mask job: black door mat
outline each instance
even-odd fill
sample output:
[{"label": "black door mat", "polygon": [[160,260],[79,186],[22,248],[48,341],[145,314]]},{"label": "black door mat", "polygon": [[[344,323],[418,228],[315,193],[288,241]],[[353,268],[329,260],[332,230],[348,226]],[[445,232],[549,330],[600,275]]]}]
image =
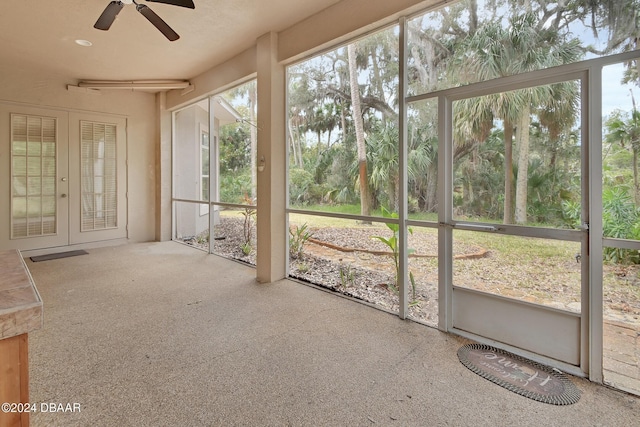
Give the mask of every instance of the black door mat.
[{"label": "black door mat", "polygon": [[52,260],[57,259],[70,257],[88,254],[85,250],[73,250],[75,251],[70,251],[50,254],[38,256],[34,256],[30,257],[31,261],[36,262]]},{"label": "black door mat", "polygon": [[490,346],[479,344],[467,344],[459,349],[457,353],[461,363],[475,373],[513,392],[537,401],[557,405],[567,405],[575,403],[579,400],[581,393],[565,374],[558,370],[529,360],[511,353]]}]

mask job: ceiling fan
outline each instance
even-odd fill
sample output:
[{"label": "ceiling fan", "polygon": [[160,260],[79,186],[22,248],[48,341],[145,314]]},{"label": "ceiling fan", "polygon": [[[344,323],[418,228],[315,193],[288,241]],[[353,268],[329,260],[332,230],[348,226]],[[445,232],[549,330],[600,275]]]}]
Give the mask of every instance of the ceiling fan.
[{"label": "ceiling fan", "polygon": [[[165,37],[171,41],[179,40],[179,35],[163,20],[147,6],[139,3],[134,0],[122,0],[118,1],[111,1],[106,7],[94,25],[94,28],[105,31],[109,29],[115,20],[118,14],[126,4],[136,4],[136,10],[140,13],[160,31]],[[193,0],[147,0],[145,1],[163,3],[176,6],[194,9],[195,7]]]}]

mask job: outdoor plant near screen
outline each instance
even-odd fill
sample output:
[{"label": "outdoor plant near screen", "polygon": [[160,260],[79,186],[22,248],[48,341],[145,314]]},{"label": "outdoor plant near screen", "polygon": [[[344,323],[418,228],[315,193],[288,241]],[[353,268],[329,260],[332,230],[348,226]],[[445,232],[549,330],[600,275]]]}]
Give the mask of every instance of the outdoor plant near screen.
[{"label": "outdoor plant near screen", "polygon": [[[395,293],[399,292],[400,283],[399,260],[399,224],[393,223],[384,223],[394,234],[388,238],[381,236],[372,236],[372,238],[380,241],[386,245],[391,250],[394,261],[395,271],[395,283],[388,285]],[[412,300],[411,304],[413,305],[417,304],[416,295],[416,283],[412,272],[409,272],[409,277],[412,288]],[[382,213],[383,217],[388,218],[397,219],[398,215],[395,213],[389,212],[386,208],[382,207]],[[408,249],[408,255],[414,253],[415,249]],[[413,234],[413,230],[410,226],[408,230],[410,234]]]},{"label": "outdoor plant near screen", "polygon": [[301,226],[297,227],[291,226],[289,228],[289,232],[290,236],[289,241],[289,247],[290,253],[292,258],[296,259],[301,257],[303,252],[304,246],[307,242],[314,234],[308,230],[307,222]]},{"label": "outdoor plant near screen", "polygon": [[[243,228],[243,232],[244,242],[241,246],[241,250],[245,255],[249,255],[252,249],[252,239],[253,231],[255,224],[256,209],[247,206],[241,213],[244,217]],[[245,203],[251,204],[255,201],[245,195]]]},{"label": "outdoor plant near screen", "polygon": [[341,286],[345,289],[349,286],[351,286],[355,284],[356,273],[351,264],[345,264],[347,265],[341,263],[339,269]]}]

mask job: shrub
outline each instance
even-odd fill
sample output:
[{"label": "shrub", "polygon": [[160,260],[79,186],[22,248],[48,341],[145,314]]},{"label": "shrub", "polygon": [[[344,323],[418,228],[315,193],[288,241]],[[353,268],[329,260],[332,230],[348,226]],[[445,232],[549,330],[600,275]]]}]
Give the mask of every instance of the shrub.
[{"label": "shrub", "polygon": [[309,239],[313,236],[312,232],[308,231],[308,227],[306,223],[299,227],[295,227],[291,226],[289,228],[290,239],[289,237],[289,248],[291,257],[295,259],[301,257],[303,253],[304,246]]},{"label": "shrub", "polygon": [[245,170],[235,173],[229,173],[221,174],[220,179],[220,200],[224,202],[233,203],[243,203],[245,194],[251,194],[251,176],[249,170]]},{"label": "shrub", "polygon": [[321,203],[325,192],[323,187],[315,183],[314,176],[309,172],[303,169],[297,168],[291,168],[289,171],[289,192],[291,204],[303,205]]},{"label": "shrub", "polygon": [[[617,187],[603,191],[603,235],[606,237],[626,239],[640,240],[640,213],[629,193],[624,187]],[[633,250],[617,248],[605,247],[604,252],[605,260],[617,263],[632,263],[636,264],[640,263],[640,255],[637,250]]]},{"label": "shrub", "polygon": [[[640,213],[626,187],[622,186],[603,190],[603,235],[606,237],[624,239],[640,240]],[[640,255],[637,250],[633,250],[609,247],[604,247],[604,260],[615,263],[640,263]],[[581,227],[581,203],[572,201],[564,201],[562,205],[562,216],[564,223],[567,227],[576,229]]]}]

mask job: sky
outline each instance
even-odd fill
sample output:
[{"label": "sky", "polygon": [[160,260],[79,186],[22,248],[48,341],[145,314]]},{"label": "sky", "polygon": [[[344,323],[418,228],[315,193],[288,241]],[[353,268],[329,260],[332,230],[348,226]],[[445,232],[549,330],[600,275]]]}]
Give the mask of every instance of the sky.
[{"label": "sky", "polygon": [[624,70],[623,64],[617,63],[603,68],[602,95],[602,109],[603,117],[608,116],[611,112],[617,108],[626,111],[631,111],[632,107],[632,100],[630,90],[632,90],[634,97],[640,96],[640,87],[630,84],[622,85],[621,81]]},{"label": "sky", "polygon": [[[607,117],[616,109],[620,109],[624,111],[631,111],[632,107],[632,103],[630,89],[633,90],[634,96],[640,96],[640,91],[638,86],[631,84],[622,84],[621,82],[625,68],[623,63],[618,63],[607,66],[603,68],[602,88],[602,109],[603,117]],[[591,45],[600,50],[605,50],[609,33],[601,28],[596,39],[591,29],[586,27],[581,22],[577,21],[570,26],[572,34],[580,39],[583,45]],[[590,59],[599,56],[588,52],[585,59]]]}]

